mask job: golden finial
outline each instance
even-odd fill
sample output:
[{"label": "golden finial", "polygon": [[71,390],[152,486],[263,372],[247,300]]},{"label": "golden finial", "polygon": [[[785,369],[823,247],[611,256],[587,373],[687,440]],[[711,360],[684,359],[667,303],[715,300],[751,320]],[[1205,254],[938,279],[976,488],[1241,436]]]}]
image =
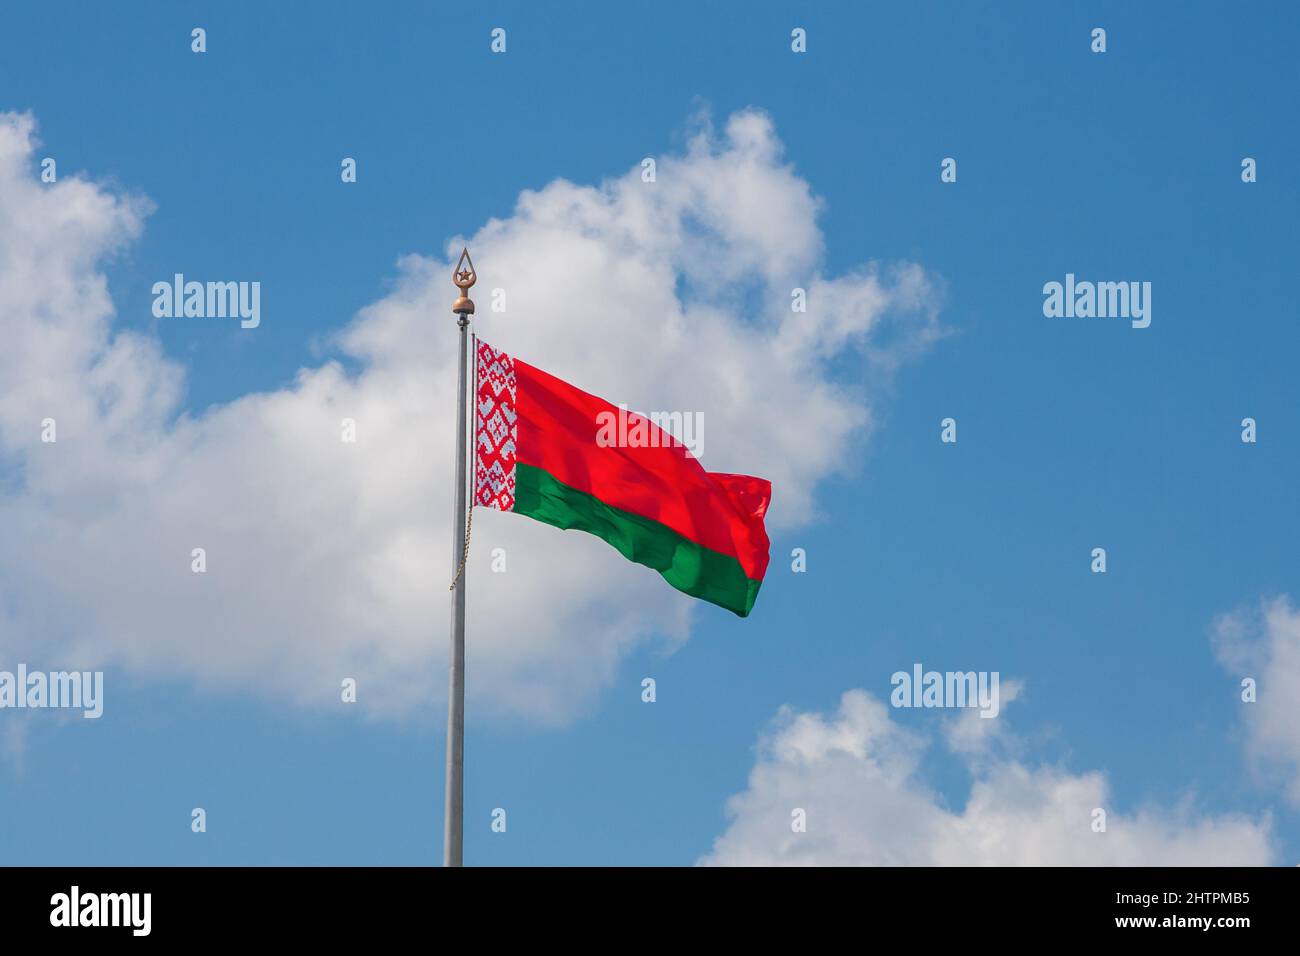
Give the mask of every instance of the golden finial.
[{"label": "golden finial", "polygon": [[453,273],[453,282],[462,292],[453,305],[452,311],[460,315],[463,323],[466,315],[473,315],[475,308],[474,304],[467,294],[468,289],[474,285],[477,279],[473,264],[466,246]]}]

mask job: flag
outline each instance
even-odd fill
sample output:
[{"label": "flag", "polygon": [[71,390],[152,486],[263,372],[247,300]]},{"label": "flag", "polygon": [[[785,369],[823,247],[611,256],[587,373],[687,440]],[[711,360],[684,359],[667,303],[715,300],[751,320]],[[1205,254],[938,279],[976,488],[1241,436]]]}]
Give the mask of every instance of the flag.
[{"label": "flag", "polygon": [[[475,505],[523,514],[550,525],[596,534],[630,560],[658,571],[674,588],[747,617],[752,608],[769,562],[769,544],[763,524],[771,493],[771,482],[757,477],[707,472],[689,449],[650,420],[580,390],[476,339]],[[610,421],[628,424],[611,435]]]}]

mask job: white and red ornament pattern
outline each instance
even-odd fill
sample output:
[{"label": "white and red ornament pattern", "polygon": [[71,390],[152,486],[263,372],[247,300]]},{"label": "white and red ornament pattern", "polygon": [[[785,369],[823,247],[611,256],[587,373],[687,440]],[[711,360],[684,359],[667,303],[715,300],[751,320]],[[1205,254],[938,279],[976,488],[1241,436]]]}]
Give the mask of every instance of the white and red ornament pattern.
[{"label": "white and red ornament pattern", "polygon": [[513,510],[515,498],[517,426],[516,405],[516,379],[513,360],[506,354],[478,340],[476,363],[477,373],[474,504],[505,511]]}]

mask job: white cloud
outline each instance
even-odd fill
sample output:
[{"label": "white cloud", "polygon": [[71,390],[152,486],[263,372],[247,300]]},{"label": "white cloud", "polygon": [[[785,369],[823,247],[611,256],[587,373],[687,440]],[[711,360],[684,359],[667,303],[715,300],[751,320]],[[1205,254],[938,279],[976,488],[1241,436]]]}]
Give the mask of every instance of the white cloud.
[{"label": "white cloud", "polygon": [[[965,708],[960,710],[944,724],[943,730],[946,744],[952,751],[973,756],[987,753],[995,743],[1003,744],[1007,742],[1008,735],[1004,733],[1005,721],[983,716],[980,708]],[[1001,680],[999,685],[998,704],[1003,707],[1019,698],[1025,688],[1023,682],[1018,680]]]},{"label": "white cloud", "polygon": [[1287,597],[1264,601],[1256,611],[1240,611],[1220,616],[1215,622],[1213,636],[1216,653],[1223,667],[1239,679],[1252,678],[1256,685],[1256,702],[1241,704],[1247,737],[1247,752],[1267,772],[1281,776],[1290,801],[1300,806],[1300,720],[1297,716],[1297,703],[1300,699],[1300,613],[1293,609]]},{"label": "white cloud", "polygon": [[[124,667],[137,676],[174,676],[299,703],[337,703],[341,678],[358,678],[359,704],[373,713],[401,714],[444,697],[450,561],[450,461],[455,338],[448,279],[461,239],[448,243],[446,261],[406,256],[391,294],[362,311],[337,342],[361,369],[351,376],[336,362],[301,370],[292,388],[246,396],[196,415],[181,414],[185,370],[150,337],[117,328],[103,270],[105,259],[140,234],[149,204],[76,177],[42,185],[35,171],[32,119],[5,113],[0,121],[0,505],[0,653],[41,666]],[[608,399],[639,409],[698,411],[706,416],[706,466],[769,476],[776,487],[770,522],[779,529],[810,520],[818,482],[853,461],[871,423],[870,388],[835,384],[827,363],[856,349],[870,386],[884,384],[892,366],[936,337],[935,292],[919,266],[863,267],[845,276],[824,276],[816,198],[788,164],[768,117],[750,110],[731,117],[720,137],[702,129],[682,156],[661,156],[656,183],[641,183],[639,166],[595,188],[561,181],[522,194],[511,217],[489,222],[468,239],[480,271],[478,332],[493,343]],[[684,640],[698,608],[646,569],[626,563],[600,541],[506,515],[478,512],[469,576],[469,705],[555,723],[573,718],[611,678],[628,647],[654,637]],[[487,308],[492,287],[506,288],[508,312],[497,316]],[[507,548],[508,573],[488,572],[490,548]],[[790,312],[792,287],[809,290],[808,314]],[[339,442],[342,418],[358,421],[358,445]],[[57,419],[58,444],[40,443],[40,421]],[[208,574],[190,573],[190,551],[207,550]]]},{"label": "white cloud", "polygon": [[[837,712],[829,716],[782,709],[773,732],[765,738],[746,790],[728,801],[729,825],[701,863],[721,865],[1263,865],[1273,861],[1269,822],[1234,816],[1198,816],[1188,802],[1169,808],[1147,807],[1129,815],[1116,812],[1104,773],[1073,774],[1055,766],[1034,766],[992,754],[987,746],[954,750],[974,777],[966,807],[952,810],[922,778],[921,762],[928,740],[894,722],[886,706],[861,689],[844,693]],[[792,831],[792,811],[798,807],[806,812],[806,833]],[[1107,810],[1105,833],[1092,831],[1094,807]]]}]

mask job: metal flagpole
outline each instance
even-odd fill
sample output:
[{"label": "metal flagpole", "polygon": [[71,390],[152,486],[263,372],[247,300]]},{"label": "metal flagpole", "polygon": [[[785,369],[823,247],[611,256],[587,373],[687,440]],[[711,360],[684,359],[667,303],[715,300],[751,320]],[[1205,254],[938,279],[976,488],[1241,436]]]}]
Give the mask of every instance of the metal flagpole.
[{"label": "metal flagpole", "polygon": [[471,359],[469,327],[475,304],[467,296],[477,277],[466,247],[453,275],[453,282],[461,292],[451,309],[458,317],[460,351],[457,383],[456,476],[452,559],[455,575],[451,586],[452,598],[446,769],[444,849],[444,866],[463,866],[464,772],[464,683],[465,563],[468,551],[467,506],[468,464],[467,420],[467,384]]}]

